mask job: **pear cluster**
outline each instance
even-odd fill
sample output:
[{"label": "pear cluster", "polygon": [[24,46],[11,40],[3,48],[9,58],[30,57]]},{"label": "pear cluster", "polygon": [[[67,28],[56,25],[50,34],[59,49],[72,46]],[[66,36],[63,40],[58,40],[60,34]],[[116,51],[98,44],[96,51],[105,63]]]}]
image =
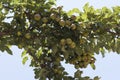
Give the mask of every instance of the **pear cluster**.
[{"label": "pear cluster", "polygon": [[[96,59],[94,57],[94,53],[100,54],[101,52],[104,57],[104,55],[106,50],[115,52],[120,53],[120,30],[119,25],[120,27],[120,22],[119,7],[113,7],[112,11],[109,9],[105,7],[101,9],[95,9],[87,3],[83,8],[85,9],[82,11],[78,10],[80,9],[75,8],[67,12],[66,12],[62,10],[63,6],[59,6],[55,8],[54,8],[56,3],[54,2],[57,0],[22,0],[16,1],[6,0],[2,0],[0,4],[0,49],[2,52],[7,51],[8,53],[12,55],[12,52],[9,47],[13,45],[18,46],[19,49],[23,49],[22,55],[21,55],[23,59],[22,63],[24,64],[28,59],[29,54],[31,57],[31,62],[30,66],[34,67],[35,77],[36,79],[43,80],[92,80],[87,76],[82,78],[80,69],[82,68],[86,68],[89,64],[94,69],[95,69],[95,65],[94,64]],[[77,71],[75,73],[74,78],[73,76],[69,76],[62,65],[61,62],[65,62],[67,64],[73,64]],[[99,77],[96,76],[93,80],[99,80]],[[7,22],[6,19],[11,20]],[[10,15],[8,14],[13,13]]]},{"label": "pear cluster", "polygon": [[42,24],[40,25],[46,24],[47,25],[51,23],[52,22],[54,22],[60,25],[57,26],[60,26],[62,29],[62,27],[66,27],[72,30],[75,30],[79,24],[77,23],[76,22],[77,19],[75,15],[67,16],[68,17],[60,16],[65,13],[62,11],[62,6],[60,6],[56,8],[51,8],[46,17],[46,15],[43,15],[39,13],[36,13],[32,16],[34,16],[34,20],[37,21],[38,24],[38,22]]},{"label": "pear cluster", "polygon": [[88,65],[89,64],[94,64],[95,63],[95,59],[96,58],[92,57],[92,55],[84,53],[84,54],[81,55],[76,57],[77,58],[72,58],[70,61],[71,64],[74,64],[76,69],[82,68],[86,68]]},{"label": "pear cluster", "polygon": [[61,46],[68,46],[68,47],[73,49],[74,47],[75,49],[76,45],[74,41],[73,42],[71,38],[66,38],[68,39],[61,39],[60,42]]}]

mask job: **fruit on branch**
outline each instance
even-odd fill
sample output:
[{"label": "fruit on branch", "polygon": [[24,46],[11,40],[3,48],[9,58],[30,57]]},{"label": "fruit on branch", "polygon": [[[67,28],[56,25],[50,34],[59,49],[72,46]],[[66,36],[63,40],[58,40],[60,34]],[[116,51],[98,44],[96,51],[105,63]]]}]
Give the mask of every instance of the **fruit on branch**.
[{"label": "fruit on branch", "polygon": [[56,20],[56,14],[52,13],[50,16],[50,18],[54,20],[55,18]]},{"label": "fruit on branch", "polygon": [[76,29],[76,25],[75,24],[71,24],[71,29],[74,30]]},{"label": "fruit on branch", "polygon": [[41,18],[40,14],[35,14],[34,16],[34,20],[39,21]]},{"label": "fruit on branch", "polygon": [[[45,80],[51,78],[49,79],[53,79],[58,80],[54,77],[58,76],[56,77],[60,80],[63,80],[61,79],[67,80],[72,80],[80,78],[80,80],[84,79],[85,80],[91,80],[87,77],[81,78],[81,74],[80,71],[76,72],[76,77],[72,79],[72,78],[68,77],[68,75],[64,75],[64,70],[59,69],[62,67],[61,63],[63,60],[67,63],[73,64],[76,69],[85,68],[90,64],[93,69],[95,69],[95,65],[94,64],[95,62],[94,53],[98,53],[100,52],[102,48],[101,47],[111,50],[111,46],[118,45],[114,47],[120,46],[119,45],[119,41],[118,43],[117,38],[119,38],[119,30],[118,28],[119,24],[117,24],[117,18],[116,16],[115,20],[113,16],[117,14],[114,14],[112,17],[114,20],[110,20],[107,18],[96,16],[96,11],[88,11],[89,14],[79,11],[80,12],[79,16],[73,15],[71,14],[78,13],[77,9],[74,9],[74,10],[67,13],[64,11],[62,11],[62,6],[60,6],[56,8],[51,8],[51,10],[49,10],[51,6],[50,7],[51,2],[49,4],[49,1],[53,1],[55,0],[49,0],[45,2],[46,3],[42,5],[38,2],[41,0],[37,0],[34,2],[37,6],[35,7],[31,5],[26,6],[14,4],[13,8],[11,4],[11,6],[13,9],[13,19],[10,24],[3,21],[6,17],[5,13],[3,19],[1,17],[0,27],[1,31],[0,32],[1,40],[5,44],[7,40],[7,43],[11,45],[17,45],[20,49],[24,48],[28,54],[29,54],[34,58],[30,58],[32,59],[31,66],[32,66],[38,69],[35,74],[36,75],[38,76],[37,79]],[[102,32],[106,32],[102,36],[100,35]],[[116,48],[112,51],[118,51],[116,50],[120,48]],[[11,32],[15,30],[15,34],[11,33]],[[27,10],[25,13],[25,15],[23,10]],[[68,79],[64,79],[64,76],[65,77],[69,78]],[[98,80],[98,78],[94,78],[94,80]],[[97,44],[95,43],[96,41],[94,40],[97,40]],[[44,79],[40,78],[44,76]],[[14,5],[15,7],[16,5],[15,10],[14,9]],[[98,17],[100,17],[99,21]],[[10,27],[10,31],[8,31],[9,29]],[[112,31],[111,33],[108,31]],[[95,12],[94,14],[92,13]],[[112,27],[115,26],[117,27]]]},{"label": "fruit on branch", "polygon": [[71,48],[75,48],[76,46],[75,42],[72,42],[69,47]]},{"label": "fruit on branch", "polygon": [[71,38],[67,38],[66,41],[66,42],[69,46],[73,41],[72,42]]},{"label": "fruit on branch", "polygon": [[81,22],[79,22],[79,26],[85,28],[85,23]]},{"label": "fruit on branch", "polygon": [[19,30],[17,33],[17,36],[21,36],[22,34]]},{"label": "fruit on branch", "polygon": [[75,15],[71,15],[71,17],[69,17],[73,20],[76,20],[76,16]]},{"label": "fruit on branch", "polygon": [[58,23],[61,19],[58,17],[56,17],[55,21],[56,20]]},{"label": "fruit on branch", "polygon": [[80,44],[83,44],[87,41],[83,38],[80,39]]},{"label": "fruit on branch", "polygon": [[65,39],[61,39],[60,42],[60,43],[63,47],[66,43],[66,40]]},{"label": "fruit on branch", "polygon": [[59,22],[60,26],[64,27],[65,25],[65,21],[64,20],[60,20]]},{"label": "fruit on branch", "polygon": [[70,20],[66,20],[65,22],[67,26],[70,26],[71,25],[71,21]]},{"label": "fruit on branch", "polygon": [[30,33],[26,33],[25,36],[25,38],[30,39],[31,38],[31,34]]},{"label": "fruit on branch", "polygon": [[48,22],[48,19],[45,17],[43,17],[42,20],[45,24],[46,23]]}]

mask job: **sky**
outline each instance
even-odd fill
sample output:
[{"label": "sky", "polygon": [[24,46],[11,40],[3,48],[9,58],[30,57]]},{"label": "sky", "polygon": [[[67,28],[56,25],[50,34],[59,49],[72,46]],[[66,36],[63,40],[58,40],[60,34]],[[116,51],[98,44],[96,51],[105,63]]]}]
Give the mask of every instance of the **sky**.
[{"label": "sky", "polygon": [[[31,67],[29,67],[30,61],[26,61],[28,62],[24,65],[23,66],[22,61],[21,54],[22,50],[18,49],[16,46],[14,46],[11,48],[13,52],[13,54],[12,56],[8,54],[5,52],[0,52],[0,80],[36,80],[34,79],[34,75],[33,68]],[[86,75],[91,77],[92,79],[95,76],[100,76],[101,78],[101,80],[120,80],[119,73],[120,75],[120,55],[116,54],[117,53],[109,52],[111,53],[106,53],[105,57],[103,58],[101,55],[97,55],[95,56],[97,60],[96,60],[95,64],[96,66],[96,70],[91,70],[93,69],[89,66],[85,69],[81,69],[85,72],[83,72],[83,76],[87,76]],[[62,5],[65,7],[63,8],[66,12],[67,11],[73,8],[79,8],[81,10],[85,3],[90,2],[88,3],[96,8],[102,8],[104,6],[108,6],[106,7],[110,8],[114,6],[120,6],[120,0],[57,0],[57,5]],[[65,66],[66,70],[67,71],[71,74],[69,75],[73,75],[73,72],[75,72],[75,70],[72,65],[64,64],[63,62],[63,66]]]}]

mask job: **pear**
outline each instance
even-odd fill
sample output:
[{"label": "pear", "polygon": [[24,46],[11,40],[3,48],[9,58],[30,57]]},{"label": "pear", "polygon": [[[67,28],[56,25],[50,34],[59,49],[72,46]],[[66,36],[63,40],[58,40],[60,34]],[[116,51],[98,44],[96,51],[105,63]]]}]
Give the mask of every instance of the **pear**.
[{"label": "pear", "polygon": [[17,33],[17,36],[21,36],[22,34],[19,30]]},{"label": "pear", "polygon": [[49,22],[47,21],[49,20],[45,17],[41,19],[43,20],[42,21],[45,23]]},{"label": "pear", "polygon": [[60,20],[59,16],[58,18],[57,16],[56,21],[59,22]]},{"label": "pear", "polygon": [[72,24],[71,27],[72,30],[75,30],[76,29],[76,25],[74,24]]},{"label": "pear", "polygon": [[66,42],[69,46],[73,41],[69,38],[67,38],[66,41]]},{"label": "pear", "polygon": [[75,48],[76,46],[75,42],[73,42],[70,44],[70,48]]},{"label": "pear", "polygon": [[64,20],[60,20],[59,22],[60,26],[64,27],[65,25],[65,21]]},{"label": "pear", "polygon": [[76,20],[76,16],[74,15],[72,15],[71,18],[72,20]]},{"label": "pear", "polygon": [[67,26],[71,25],[71,21],[67,20],[66,21],[66,25],[69,25]]},{"label": "pear", "polygon": [[31,38],[31,34],[30,33],[26,33],[25,36],[25,38],[30,39]]},{"label": "pear", "polygon": [[66,43],[66,40],[65,39],[61,39],[60,42],[60,43],[63,47]]},{"label": "pear", "polygon": [[34,17],[35,20],[38,21],[42,18],[41,17],[40,14],[35,14]]},{"label": "pear", "polygon": [[56,14],[52,13],[50,16],[50,18],[54,20],[56,18]]}]

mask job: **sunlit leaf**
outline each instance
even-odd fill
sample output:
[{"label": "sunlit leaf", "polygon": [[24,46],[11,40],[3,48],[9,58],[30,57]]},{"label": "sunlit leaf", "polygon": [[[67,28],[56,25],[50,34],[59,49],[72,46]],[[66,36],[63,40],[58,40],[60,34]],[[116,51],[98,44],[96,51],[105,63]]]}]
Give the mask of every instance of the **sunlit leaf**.
[{"label": "sunlit leaf", "polygon": [[93,63],[90,64],[91,68],[95,70],[96,68],[95,64]]},{"label": "sunlit leaf", "polygon": [[84,11],[87,12],[89,8],[89,3],[86,3],[83,8]]},{"label": "sunlit leaf", "polygon": [[21,55],[21,57],[24,57],[26,55],[27,51],[25,50],[24,50]]},{"label": "sunlit leaf", "polygon": [[22,63],[23,64],[25,64],[28,59],[27,55],[26,57],[23,58]]}]

